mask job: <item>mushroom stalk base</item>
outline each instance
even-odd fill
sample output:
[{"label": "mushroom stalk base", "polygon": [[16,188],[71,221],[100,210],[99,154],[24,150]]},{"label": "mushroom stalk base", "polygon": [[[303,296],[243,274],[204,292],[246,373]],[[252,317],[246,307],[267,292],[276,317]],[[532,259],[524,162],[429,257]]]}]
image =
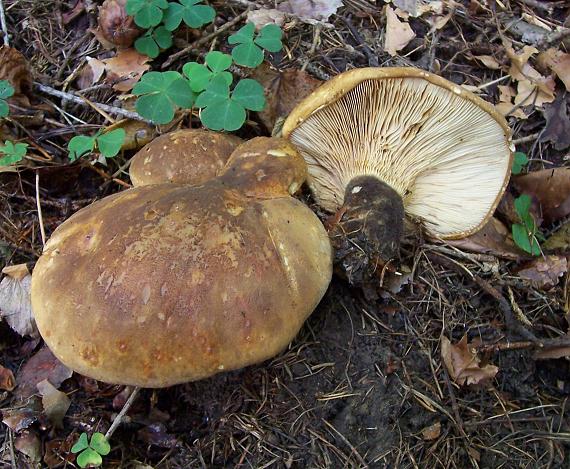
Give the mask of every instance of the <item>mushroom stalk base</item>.
[{"label": "mushroom stalk base", "polygon": [[361,285],[369,283],[380,276],[385,265],[399,256],[400,241],[403,235],[404,209],[402,198],[394,189],[374,176],[359,176],[351,180],[345,191],[344,204],[334,217],[329,230],[329,235],[334,249],[336,270],[346,277],[351,285]]}]

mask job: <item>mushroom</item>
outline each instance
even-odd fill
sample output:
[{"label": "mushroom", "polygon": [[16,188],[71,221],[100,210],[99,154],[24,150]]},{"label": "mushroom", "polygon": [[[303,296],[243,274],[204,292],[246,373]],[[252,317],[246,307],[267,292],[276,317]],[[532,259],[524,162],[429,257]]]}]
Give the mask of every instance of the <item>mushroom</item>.
[{"label": "mushroom", "polygon": [[236,136],[198,129],[183,129],[165,134],[153,140],[136,153],[132,160],[130,168],[130,175],[132,183],[136,186],[168,182],[188,184],[200,184],[220,174],[231,154],[244,141]]},{"label": "mushroom", "polygon": [[343,73],[324,84],[301,102],[285,120],[282,135],[293,142],[308,164],[308,183],[317,202],[325,211],[335,213],[331,235],[338,259],[342,259],[356,242],[358,248],[351,253],[359,258],[360,266],[344,266],[352,269],[354,283],[360,282],[381,264],[386,264],[398,255],[400,239],[404,230],[404,217],[419,221],[431,236],[442,239],[451,239],[465,237],[479,230],[492,215],[508,183],[512,157],[509,128],[504,118],[491,105],[463,88],[440,77],[415,68],[361,68]]},{"label": "mushroom", "polygon": [[152,387],[162,387],[205,378],[224,370],[232,370],[260,362],[277,354],[287,346],[325,293],[332,275],[332,256],[329,238],[320,221],[310,209],[291,196],[302,184],[306,176],[306,164],[288,140],[259,137],[243,144],[232,154],[223,174],[200,185],[188,185],[169,183],[140,186],[109,196],[79,211],[54,231],[34,269],[31,290],[33,311],[41,334],[52,351],[65,365],[82,374],[105,382]]}]

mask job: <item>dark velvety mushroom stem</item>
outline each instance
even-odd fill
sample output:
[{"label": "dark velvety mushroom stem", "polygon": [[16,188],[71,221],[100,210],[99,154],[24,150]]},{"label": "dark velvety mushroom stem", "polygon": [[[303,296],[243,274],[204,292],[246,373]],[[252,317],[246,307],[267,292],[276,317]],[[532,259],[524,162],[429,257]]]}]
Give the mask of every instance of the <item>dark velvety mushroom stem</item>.
[{"label": "dark velvety mushroom stem", "polygon": [[402,200],[398,193],[384,182],[372,176],[360,176],[351,180],[346,189],[343,207],[339,210],[331,227],[329,233],[335,254],[335,263],[338,270],[347,277],[348,281],[354,285],[361,285],[380,275],[383,267],[390,261],[398,257],[401,238],[403,234],[404,214],[404,208]]}]

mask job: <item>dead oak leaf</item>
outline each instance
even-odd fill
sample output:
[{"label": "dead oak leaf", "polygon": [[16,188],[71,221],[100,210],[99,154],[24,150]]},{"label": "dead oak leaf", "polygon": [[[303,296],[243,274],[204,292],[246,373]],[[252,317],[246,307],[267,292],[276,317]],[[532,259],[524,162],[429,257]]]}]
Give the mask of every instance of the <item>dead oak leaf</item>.
[{"label": "dead oak leaf", "polygon": [[442,335],[441,342],[441,355],[450,377],[459,385],[466,385],[479,384],[495,377],[498,371],[498,367],[489,364],[482,366],[476,350],[467,343],[467,337],[465,334],[458,344],[452,344],[448,338]]},{"label": "dead oak leaf", "polygon": [[122,92],[127,92],[131,90],[141,77],[150,67],[147,62],[149,61],[149,57],[138,52],[131,48],[119,51],[115,57],[103,60],[107,73],[107,80],[113,83],[113,88]]},{"label": "dead oak leaf", "polygon": [[384,48],[391,56],[395,56],[399,50],[401,50],[406,47],[409,42],[416,36],[414,32],[408,23],[400,21],[394,11],[390,6],[386,6],[386,30],[385,35]]},{"label": "dead oak leaf", "polygon": [[543,257],[539,257],[524,265],[518,272],[519,277],[528,280],[534,286],[540,289],[547,290],[558,284],[559,280],[568,270],[568,262],[565,256],[548,255]]},{"label": "dead oak leaf", "polygon": [[531,195],[539,202],[544,220],[548,223],[564,218],[570,214],[570,167],[559,167],[559,168],[539,170],[523,175],[512,177],[513,184],[519,192]]}]

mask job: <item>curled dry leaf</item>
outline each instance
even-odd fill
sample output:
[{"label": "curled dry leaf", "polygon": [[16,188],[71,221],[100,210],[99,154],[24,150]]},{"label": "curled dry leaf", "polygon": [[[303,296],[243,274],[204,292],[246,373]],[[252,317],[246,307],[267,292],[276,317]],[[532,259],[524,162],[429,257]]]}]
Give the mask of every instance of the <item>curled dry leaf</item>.
[{"label": "curled dry leaf", "polygon": [[11,391],[15,388],[16,382],[12,371],[0,365],[0,389],[2,390]]},{"label": "curled dry leaf", "polygon": [[78,88],[81,90],[92,86],[98,82],[101,78],[105,70],[105,63],[95,58],[87,57],[87,62],[81,70],[77,82]]},{"label": "curled dry leaf", "polygon": [[525,254],[515,246],[510,237],[510,233],[506,226],[501,221],[493,216],[484,227],[476,233],[463,239],[453,240],[446,240],[447,244],[463,250],[485,254],[490,254],[500,258],[515,260],[519,260]]},{"label": "curled dry leaf", "polygon": [[548,255],[543,257],[539,257],[524,265],[518,272],[519,277],[528,280],[535,287],[540,289],[547,290],[558,284],[559,280],[568,270],[568,262],[565,256],[552,255]]},{"label": "curled dry leaf", "polygon": [[441,339],[441,355],[450,377],[459,385],[466,385],[479,384],[495,377],[498,371],[498,367],[489,364],[481,366],[476,350],[467,343],[467,336],[465,335],[457,344],[453,344],[443,335]]},{"label": "curled dry leaf", "polygon": [[305,0],[286,0],[278,5],[278,10],[292,15],[298,17],[301,21],[309,24],[326,23],[328,20],[343,4],[342,0],[313,0],[309,1]]},{"label": "curled dry leaf", "polygon": [[58,390],[46,379],[45,379],[37,383],[37,388],[42,398],[42,403],[45,415],[56,428],[63,428],[63,419],[69,409],[71,402],[66,394]]},{"label": "curled dry leaf", "polygon": [[552,169],[546,169],[529,173],[524,175],[513,177],[513,183],[516,189],[521,193],[529,194],[538,200],[540,204],[544,220],[548,223],[567,217],[570,213],[570,167],[561,167]]},{"label": "curled dry leaf", "polygon": [[149,57],[138,52],[134,49],[120,50],[115,57],[103,60],[106,65],[107,77],[107,81],[113,83],[113,88],[122,92],[127,92],[131,90],[141,77],[151,66],[147,64]]},{"label": "curled dry leaf", "polygon": [[427,441],[431,441],[437,439],[441,434],[441,424],[439,421],[429,426],[422,429],[421,433],[423,440]]},{"label": "curled dry leaf", "polygon": [[538,64],[544,68],[548,68],[557,75],[559,79],[563,82],[567,91],[570,91],[570,54],[561,51],[550,47],[547,51],[540,53],[537,59]]},{"label": "curled dry leaf", "polygon": [[284,25],[285,19],[285,15],[283,12],[276,9],[259,9],[250,11],[247,16],[247,22],[253,22],[257,30],[261,29],[268,24],[274,24],[280,26]]},{"label": "curled dry leaf", "polygon": [[287,116],[300,101],[322,84],[322,81],[314,78],[302,70],[296,69],[289,69],[282,71],[275,70],[266,64],[263,64],[255,70],[252,77],[262,84],[265,94],[267,102],[266,107],[258,114],[261,120],[270,132],[279,118]]},{"label": "curled dry leaf", "polygon": [[20,265],[6,267],[1,271],[6,275],[0,283],[0,317],[4,318],[13,330],[22,336],[28,335],[32,337],[40,337],[34,320],[31,307],[30,291],[31,287],[31,276],[25,264]]},{"label": "curled dry leaf", "polygon": [[31,72],[26,59],[19,51],[8,46],[2,46],[0,49],[0,80],[8,80],[14,89],[14,97],[18,98],[18,95],[27,94],[32,90],[32,79]]},{"label": "curled dry leaf", "polygon": [[495,105],[495,108],[502,114],[506,117],[509,116],[513,116],[520,119],[525,119],[528,117],[520,107],[515,107],[514,103],[514,99],[517,94],[514,88],[510,86],[506,85],[498,85],[499,93],[499,98],[500,102]]},{"label": "curled dry leaf", "polygon": [[570,94],[563,94],[561,93],[553,103],[545,105],[544,112],[546,123],[544,130],[541,134],[539,140],[542,142],[551,142],[553,147],[558,150],[564,150],[570,146],[570,119],[568,115],[568,106],[570,103]]},{"label": "curled dry leaf", "polygon": [[18,385],[15,391],[16,396],[22,399],[26,399],[37,392],[37,385],[40,381],[47,380],[57,388],[65,380],[71,377],[72,371],[59,361],[45,345],[33,356],[26,362],[17,375],[17,381]]},{"label": "curled dry leaf", "polygon": [[488,55],[484,55],[476,56],[474,55],[470,57],[481,63],[486,67],[489,69],[494,70],[499,70],[501,67],[500,63],[492,56]]},{"label": "curled dry leaf", "polygon": [[403,49],[416,35],[408,23],[400,21],[394,11],[390,6],[386,6],[386,27],[384,48],[390,55],[395,56],[399,50]]}]

